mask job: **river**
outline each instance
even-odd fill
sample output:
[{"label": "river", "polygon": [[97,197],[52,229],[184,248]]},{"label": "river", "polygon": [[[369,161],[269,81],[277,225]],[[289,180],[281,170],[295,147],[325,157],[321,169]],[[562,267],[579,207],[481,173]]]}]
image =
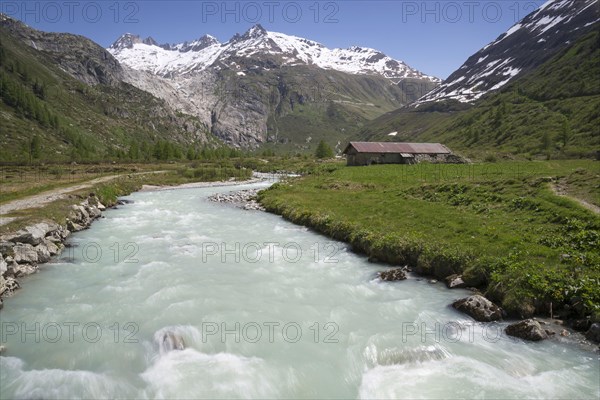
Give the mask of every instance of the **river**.
[{"label": "river", "polygon": [[[24,281],[24,289],[7,300],[0,315],[2,342],[8,350],[0,358],[0,398],[446,398],[597,398],[600,394],[599,356],[555,339],[531,344],[502,335],[504,324],[479,324],[448,306],[454,299],[468,295],[467,290],[453,290],[413,277],[403,282],[387,283],[376,280],[376,272],[386,268],[350,251],[344,243],[336,242],[268,213],[249,211],[207,201],[209,194],[268,185],[263,183],[237,187],[203,188],[136,193],[128,197],[133,203],[109,211],[88,230],[73,235],[63,255]],[[186,349],[169,351],[169,339],[182,337]]]}]

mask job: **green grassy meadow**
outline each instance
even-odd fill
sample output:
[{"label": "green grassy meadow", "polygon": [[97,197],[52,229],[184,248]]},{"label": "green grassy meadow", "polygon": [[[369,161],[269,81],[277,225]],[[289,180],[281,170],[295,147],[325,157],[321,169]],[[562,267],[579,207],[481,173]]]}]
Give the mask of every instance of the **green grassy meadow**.
[{"label": "green grassy meadow", "polygon": [[283,182],[262,193],[261,202],[270,211],[277,213],[294,222],[309,226],[336,239],[348,242],[358,251],[390,264],[411,266],[421,273],[442,279],[452,274],[462,274],[468,285],[481,288],[488,297],[498,302],[511,314],[523,316],[547,312],[551,302],[554,310],[578,310],[576,317],[600,314],[600,216],[569,197],[555,195],[551,186],[561,183],[568,194],[596,205],[600,204],[600,165],[597,161],[573,161],[521,162],[460,165],[384,165],[365,167],[332,167],[306,177]]}]

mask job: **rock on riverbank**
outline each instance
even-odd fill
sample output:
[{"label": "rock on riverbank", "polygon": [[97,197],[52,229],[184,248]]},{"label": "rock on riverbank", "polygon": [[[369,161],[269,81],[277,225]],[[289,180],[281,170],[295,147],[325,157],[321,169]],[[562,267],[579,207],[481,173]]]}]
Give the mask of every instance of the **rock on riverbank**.
[{"label": "rock on riverbank", "polygon": [[49,221],[40,222],[26,227],[16,232],[0,236],[0,310],[3,306],[2,297],[9,297],[20,288],[19,278],[32,274],[38,271],[40,265],[50,261],[51,257],[60,254],[64,247],[64,242],[70,234],[88,228],[94,220],[100,217],[102,212],[106,208],[99,200],[96,195],[92,193],[83,201],[72,206],[64,225]]},{"label": "rock on riverbank", "polygon": [[265,211],[265,208],[256,201],[256,197],[258,193],[261,189],[252,189],[248,190],[244,190],[231,192],[223,194],[218,193],[208,197],[210,201],[221,203],[227,203],[232,204],[240,208],[247,210],[254,210]]},{"label": "rock on riverbank", "polygon": [[386,271],[383,271],[378,273],[378,277],[383,281],[397,281],[406,280],[407,278],[407,268],[405,267],[403,268],[398,268]]},{"label": "rock on riverbank", "polygon": [[502,319],[502,311],[500,308],[484,297],[480,295],[474,295],[456,301],[451,305],[456,309],[471,316],[471,317],[480,322],[488,322],[500,320]]},{"label": "rock on riverbank", "polygon": [[546,339],[549,336],[546,332],[541,326],[538,321],[532,319],[529,319],[521,321],[508,325],[505,330],[506,334],[526,340],[533,341],[538,341]]}]

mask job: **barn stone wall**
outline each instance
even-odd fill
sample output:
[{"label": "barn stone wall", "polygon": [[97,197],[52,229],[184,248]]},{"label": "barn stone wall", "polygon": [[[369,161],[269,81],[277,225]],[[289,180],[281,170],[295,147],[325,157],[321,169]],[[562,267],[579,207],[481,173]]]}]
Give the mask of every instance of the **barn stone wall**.
[{"label": "barn stone wall", "polygon": [[444,163],[450,163],[454,164],[465,163],[465,160],[460,157],[453,154],[414,154],[414,158],[404,158],[398,153],[358,153],[353,148],[346,154],[348,166],[359,166],[375,164],[412,164],[425,162],[437,164]]},{"label": "barn stone wall", "polygon": [[415,162],[418,163],[424,162],[433,163],[443,163],[460,164],[466,162],[462,158],[453,154],[414,154]]}]

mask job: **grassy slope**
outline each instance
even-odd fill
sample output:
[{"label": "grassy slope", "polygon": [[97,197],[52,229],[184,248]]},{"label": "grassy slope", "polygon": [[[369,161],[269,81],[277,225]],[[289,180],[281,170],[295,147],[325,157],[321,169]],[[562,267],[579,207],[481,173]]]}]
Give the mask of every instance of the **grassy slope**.
[{"label": "grassy slope", "polygon": [[[23,44],[0,28],[0,50],[1,54],[0,71],[5,86],[0,104],[0,122],[2,129],[0,156],[1,161],[27,160],[29,143],[34,136],[39,136],[42,144],[40,159],[48,160],[95,159],[109,158],[119,151],[126,152],[134,141],[138,148],[146,144],[150,147],[159,139],[167,139],[179,144],[187,144],[206,139],[206,129],[194,118],[167,110],[163,102],[142,91],[125,84],[115,87],[102,85],[90,86],[79,82],[63,71],[46,55]],[[6,97],[9,86],[21,96],[27,97],[25,101],[30,108],[46,114],[40,118],[10,103]],[[34,87],[37,83],[45,87],[43,96],[34,94]],[[51,123],[45,123],[44,119],[49,119]]]},{"label": "grassy slope", "polygon": [[[469,109],[462,110],[454,105],[440,104],[412,109],[399,110],[376,119],[361,132],[361,138],[372,140],[389,140],[440,141],[470,156],[481,157],[481,154],[502,152],[532,156],[544,155],[565,156],[588,156],[592,149],[600,148],[600,129],[598,125],[600,118],[600,72],[600,32],[592,32],[579,40],[532,73],[518,79],[496,93],[492,93]],[[386,136],[393,131],[399,131],[399,137]]]},{"label": "grassy slope", "polygon": [[433,275],[441,279],[453,273],[464,273],[470,284],[486,287],[488,296],[502,303],[507,310],[516,314],[529,315],[537,308],[541,312],[550,300],[556,309],[578,295],[586,302],[586,312],[600,312],[600,217],[582,208],[573,201],[553,194],[549,186],[550,177],[562,177],[579,182],[578,191],[598,194],[598,165],[588,161],[567,162],[539,162],[449,166],[420,165],[408,166],[342,167],[331,173],[316,175],[276,186],[262,194],[262,203],[269,209],[297,223],[308,225],[337,239],[350,242],[354,248],[386,262],[417,267],[419,272]]}]

